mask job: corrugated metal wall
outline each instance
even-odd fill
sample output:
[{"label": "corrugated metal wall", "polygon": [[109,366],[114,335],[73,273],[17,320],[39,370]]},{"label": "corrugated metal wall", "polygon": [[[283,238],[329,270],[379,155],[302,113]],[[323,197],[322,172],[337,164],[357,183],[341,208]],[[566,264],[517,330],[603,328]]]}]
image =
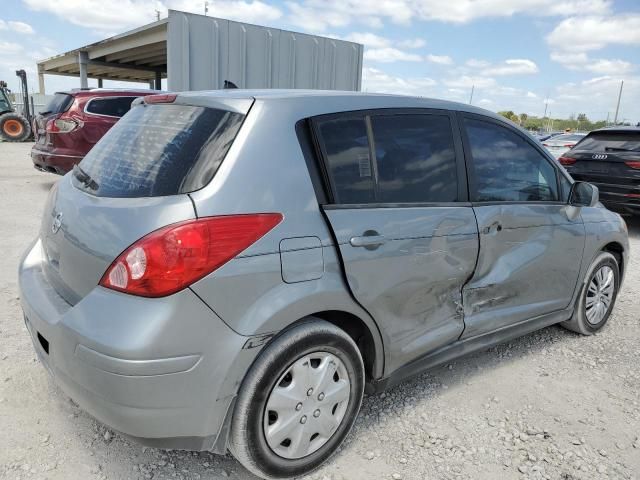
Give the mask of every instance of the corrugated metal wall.
[{"label": "corrugated metal wall", "polygon": [[329,89],[359,91],[361,86],[363,46],[355,43],[236,22],[227,20],[175,11],[169,11],[168,40],[168,89],[175,91],[217,89],[222,88],[225,80],[230,80],[240,88],[290,88]]}]

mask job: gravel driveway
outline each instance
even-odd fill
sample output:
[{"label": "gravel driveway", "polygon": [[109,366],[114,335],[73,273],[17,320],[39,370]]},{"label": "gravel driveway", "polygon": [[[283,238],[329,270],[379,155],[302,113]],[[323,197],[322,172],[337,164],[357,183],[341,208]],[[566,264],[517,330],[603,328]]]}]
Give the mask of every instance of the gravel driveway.
[{"label": "gravel driveway", "polygon": [[[310,476],[315,479],[538,479],[587,480],[603,478],[628,479],[640,478],[640,316],[640,261],[633,255],[624,286],[608,325],[601,333],[586,339],[555,326],[430,371],[387,392],[365,398],[360,416],[345,445],[327,466]],[[127,441],[90,418],[57,389],[37,360],[21,317],[16,274],[19,257],[38,229],[44,199],[58,177],[33,170],[28,154],[31,144],[0,143],[0,228],[2,244],[0,266],[0,479],[169,479],[254,478],[230,456],[149,449]],[[640,219],[628,219],[633,250],[640,248]]]}]

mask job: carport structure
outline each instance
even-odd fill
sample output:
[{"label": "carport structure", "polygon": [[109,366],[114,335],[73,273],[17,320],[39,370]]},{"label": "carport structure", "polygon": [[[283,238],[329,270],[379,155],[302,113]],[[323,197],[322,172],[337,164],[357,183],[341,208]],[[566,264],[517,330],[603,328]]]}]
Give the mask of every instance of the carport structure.
[{"label": "carport structure", "polygon": [[169,10],[168,17],[138,28],[38,62],[38,70],[40,93],[44,93],[44,74],[80,77],[80,88],[87,88],[88,78],[97,79],[100,87],[103,80],[146,82],[151,88],[160,89],[161,79],[168,78],[168,89],[176,91],[220,89],[229,81],[240,88],[292,88],[346,90],[355,91],[360,90],[364,45],[347,41],[237,22],[229,20]]},{"label": "carport structure", "polygon": [[39,92],[44,95],[44,74],[71,76],[80,77],[80,88],[88,88],[88,78],[97,79],[100,88],[103,80],[131,81],[148,83],[151,88],[160,89],[161,78],[167,78],[167,29],[168,19],[164,19],[86,46],[44,60],[38,63]]}]

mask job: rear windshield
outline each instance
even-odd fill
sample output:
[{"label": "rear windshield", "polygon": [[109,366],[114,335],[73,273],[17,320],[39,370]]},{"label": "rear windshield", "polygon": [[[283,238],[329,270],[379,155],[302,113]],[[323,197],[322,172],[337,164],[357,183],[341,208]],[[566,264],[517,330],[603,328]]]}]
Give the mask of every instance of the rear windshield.
[{"label": "rear windshield", "polygon": [[143,105],[132,108],[93,148],[79,164],[80,169],[74,172],[74,185],[96,196],[109,197],[153,197],[188,193],[204,187],[213,177],[234,140],[244,118],[241,114],[210,108],[179,105]]},{"label": "rear windshield", "polygon": [[87,104],[85,108],[86,112],[97,115],[102,115],[116,117],[121,117],[129,111],[132,103],[137,97],[135,96],[122,96],[118,97],[114,97],[92,98]]},{"label": "rear windshield", "polygon": [[581,150],[598,151],[627,151],[640,152],[640,132],[594,132],[585,137],[583,141],[578,144],[576,148]]},{"label": "rear windshield", "polygon": [[56,114],[65,112],[70,106],[73,102],[73,96],[68,94],[62,93],[56,93],[54,96],[40,113],[43,114]]}]

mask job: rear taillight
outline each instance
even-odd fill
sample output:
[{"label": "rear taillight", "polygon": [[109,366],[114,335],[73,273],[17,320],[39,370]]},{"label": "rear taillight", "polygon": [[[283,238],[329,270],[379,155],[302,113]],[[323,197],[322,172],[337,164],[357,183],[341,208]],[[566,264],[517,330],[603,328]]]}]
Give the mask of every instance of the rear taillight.
[{"label": "rear taillight", "polygon": [[575,158],[567,157],[566,157],[563,156],[558,159],[561,165],[565,166],[569,166],[575,164],[577,160]]},{"label": "rear taillight", "polygon": [[46,125],[46,131],[49,133],[68,133],[74,130],[81,125],[76,121],[71,119],[61,118],[56,118],[48,121]]},{"label": "rear taillight", "polygon": [[564,147],[568,148],[572,148],[575,144],[565,144]]},{"label": "rear taillight", "polygon": [[148,95],[144,97],[144,103],[148,104],[169,103],[173,103],[177,97],[177,94],[155,94],[153,95]]},{"label": "rear taillight", "polygon": [[640,169],[640,160],[633,160],[631,161],[625,161],[625,164],[629,167],[633,169]]},{"label": "rear taillight", "polygon": [[169,295],[183,289],[217,269],[261,238],[281,221],[283,217],[280,213],[255,214],[209,217],[173,224],[150,233],[136,242],[124,251],[109,267],[100,281],[101,286],[130,294],[148,297],[159,297]]}]

